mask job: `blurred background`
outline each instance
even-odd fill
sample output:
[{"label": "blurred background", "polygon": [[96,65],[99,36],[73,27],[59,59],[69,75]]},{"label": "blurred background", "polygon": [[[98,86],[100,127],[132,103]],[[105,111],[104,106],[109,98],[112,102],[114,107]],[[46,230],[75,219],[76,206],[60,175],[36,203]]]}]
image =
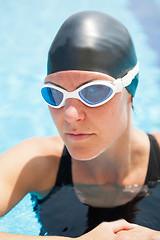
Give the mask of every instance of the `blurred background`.
[{"label": "blurred background", "polygon": [[[140,80],[134,103],[135,110],[133,113],[133,119],[136,126],[147,132],[156,131],[160,130],[160,29],[160,0],[83,0],[79,1],[71,0],[8,0],[4,1],[0,0],[0,136],[1,140],[0,149],[0,154],[27,138],[35,136],[44,136],[57,134],[54,124],[49,114],[48,108],[41,98],[40,89],[46,75],[47,56],[49,47],[58,30],[67,17],[77,12],[87,10],[93,10],[102,11],[115,17],[123,23],[128,29],[133,39],[140,64]],[[30,231],[35,235],[39,226],[32,213],[32,206],[28,195],[10,214],[0,221],[0,231],[12,231],[21,233]],[[21,222],[23,227],[25,221],[26,228],[21,227]],[[24,219],[25,215],[25,220],[21,221],[21,217]]]}]

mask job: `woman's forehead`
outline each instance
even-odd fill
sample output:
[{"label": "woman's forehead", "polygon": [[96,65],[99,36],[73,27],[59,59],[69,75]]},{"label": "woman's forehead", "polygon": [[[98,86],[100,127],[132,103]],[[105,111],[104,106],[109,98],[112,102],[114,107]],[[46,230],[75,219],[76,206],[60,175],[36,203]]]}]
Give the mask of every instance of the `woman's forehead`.
[{"label": "woman's forehead", "polygon": [[58,84],[66,83],[71,82],[77,83],[78,85],[89,81],[96,80],[105,80],[112,81],[116,80],[112,77],[106,74],[97,72],[90,71],[74,70],[68,70],[66,71],[62,71],[50,74],[45,78],[45,82],[52,82]]}]

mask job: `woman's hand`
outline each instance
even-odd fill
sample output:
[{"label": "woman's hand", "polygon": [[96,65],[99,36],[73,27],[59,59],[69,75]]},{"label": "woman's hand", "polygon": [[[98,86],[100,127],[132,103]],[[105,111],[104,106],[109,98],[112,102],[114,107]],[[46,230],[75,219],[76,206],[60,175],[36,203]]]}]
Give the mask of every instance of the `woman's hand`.
[{"label": "woman's hand", "polygon": [[117,239],[117,237],[116,233],[117,233],[122,230],[126,230],[125,231],[133,229],[133,225],[129,223],[124,220],[117,220],[119,221],[109,222],[104,222],[99,225],[91,231],[85,234],[80,237],[77,238],[77,240],[112,240]]},{"label": "woman's hand", "polygon": [[116,240],[138,240],[136,239],[141,240],[160,240],[160,232],[144,227],[134,224],[133,225],[133,229],[132,229],[128,231],[123,230],[118,232],[117,231],[117,236]]}]

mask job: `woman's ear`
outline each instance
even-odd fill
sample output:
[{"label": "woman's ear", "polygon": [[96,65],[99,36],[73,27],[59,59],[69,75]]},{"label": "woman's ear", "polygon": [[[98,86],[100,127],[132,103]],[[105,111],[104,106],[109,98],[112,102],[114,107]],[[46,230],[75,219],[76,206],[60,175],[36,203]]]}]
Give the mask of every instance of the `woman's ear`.
[{"label": "woman's ear", "polygon": [[127,103],[130,104],[133,102],[133,96],[129,93],[127,89],[126,88],[125,94],[127,99]]},{"label": "woman's ear", "polygon": [[127,99],[128,97],[127,101],[128,99],[128,104],[131,105],[131,106],[134,111],[133,101],[133,97],[127,90]]},{"label": "woman's ear", "polygon": [[133,96],[131,94],[130,97],[129,103],[131,103],[131,107],[133,111],[134,109],[133,100]]},{"label": "woman's ear", "polygon": [[128,103],[132,103],[133,101],[133,97],[129,92],[128,94]]}]

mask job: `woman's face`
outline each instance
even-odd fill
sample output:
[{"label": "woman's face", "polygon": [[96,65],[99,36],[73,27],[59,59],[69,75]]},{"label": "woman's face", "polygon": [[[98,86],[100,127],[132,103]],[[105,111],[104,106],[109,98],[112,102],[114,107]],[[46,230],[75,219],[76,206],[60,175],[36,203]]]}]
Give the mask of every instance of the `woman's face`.
[{"label": "woman's face", "polygon": [[[127,126],[128,118],[128,111],[129,95],[126,89],[123,89],[123,91],[116,94],[111,100],[104,104],[100,106],[96,107],[89,107],[83,104],[80,100],[72,98],[66,100],[65,104],[66,105],[59,109],[56,109],[49,107],[50,112],[56,126],[63,141],[72,157],[79,160],[89,160],[97,156],[104,151],[108,149],[111,145],[117,141],[119,137],[123,134]],[[105,80],[114,81],[114,79],[107,75],[99,73],[84,71],[65,71],[56,73],[47,76],[45,82],[53,83],[69,91],[73,91],[79,87],[87,82],[95,80]]]}]

